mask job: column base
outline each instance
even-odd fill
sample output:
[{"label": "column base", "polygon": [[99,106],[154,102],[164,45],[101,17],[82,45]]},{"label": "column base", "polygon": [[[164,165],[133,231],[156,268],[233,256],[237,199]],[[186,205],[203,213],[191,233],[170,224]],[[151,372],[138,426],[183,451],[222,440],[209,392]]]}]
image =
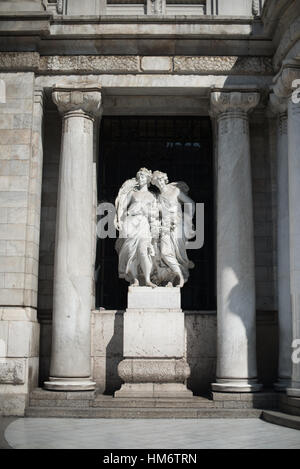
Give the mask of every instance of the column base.
[{"label": "column base", "polygon": [[287,388],[286,392],[289,397],[293,397],[300,398],[300,386],[299,388],[295,388],[291,387],[289,388]]},{"label": "column base", "polygon": [[279,378],[277,382],[273,385],[275,391],[280,392],[286,392],[289,387],[290,389],[291,384],[291,380],[287,379],[283,379]]},{"label": "column base", "polygon": [[50,377],[48,381],[44,382],[44,388],[48,390],[59,391],[88,391],[95,390],[96,386],[96,383],[92,381],[92,378],[62,378]]},{"label": "column base", "polygon": [[256,379],[249,379],[251,380],[243,379],[230,380],[224,379],[220,379],[215,383],[211,383],[212,390],[216,392],[241,393],[247,393],[258,392],[262,389],[262,385],[258,383]]},{"label": "column base", "polygon": [[126,383],[122,385],[121,389],[115,392],[114,397],[117,398],[192,398],[193,396],[192,391],[188,390],[185,384],[179,383]]}]

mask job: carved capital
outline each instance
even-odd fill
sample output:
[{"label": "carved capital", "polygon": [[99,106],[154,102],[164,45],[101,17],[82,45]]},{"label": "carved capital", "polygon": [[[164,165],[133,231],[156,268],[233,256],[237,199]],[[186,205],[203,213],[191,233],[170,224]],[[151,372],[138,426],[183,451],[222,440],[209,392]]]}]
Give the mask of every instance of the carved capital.
[{"label": "carved capital", "polygon": [[98,85],[87,85],[89,86],[71,87],[54,87],[52,94],[52,99],[57,106],[60,113],[64,115],[70,112],[79,111],[94,117],[100,115],[101,111],[101,103],[102,99],[101,92],[101,87]]},{"label": "carved capital", "polygon": [[[284,66],[280,73],[275,78],[274,93],[280,98],[289,97],[297,87],[300,87],[300,65],[294,65]],[[299,81],[297,84],[296,81]]]},{"label": "carved capital", "polygon": [[273,93],[271,93],[269,99],[269,104],[268,109],[272,114],[277,115],[283,114],[287,113],[288,101],[286,98],[280,98],[276,95]]},{"label": "carved capital", "polygon": [[258,92],[224,91],[215,91],[211,93],[211,110],[214,116],[222,115],[224,113],[239,112],[246,113],[258,105],[260,99],[260,95]]}]

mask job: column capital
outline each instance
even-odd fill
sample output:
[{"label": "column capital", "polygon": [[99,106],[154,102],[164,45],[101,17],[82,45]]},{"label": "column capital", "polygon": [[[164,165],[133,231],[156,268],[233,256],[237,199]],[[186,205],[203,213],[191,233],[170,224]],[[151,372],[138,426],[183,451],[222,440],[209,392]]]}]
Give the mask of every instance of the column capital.
[{"label": "column capital", "polygon": [[211,94],[211,108],[212,114],[216,116],[220,115],[224,113],[229,113],[238,111],[241,112],[246,113],[253,108],[257,106],[260,100],[260,93],[256,92],[230,91],[213,91]]},{"label": "column capital", "polygon": [[271,93],[269,97],[268,110],[271,114],[278,115],[287,113],[288,103],[288,99],[286,98],[282,98],[278,97],[275,93]]},{"label": "column capital", "polygon": [[[275,84],[273,89],[275,94],[280,98],[288,98],[292,94],[294,90],[300,86],[300,63],[294,63],[292,64],[284,64],[281,70],[274,80]],[[294,82],[298,81],[298,83]]]},{"label": "column capital", "polygon": [[70,112],[79,111],[95,117],[101,114],[101,104],[102,100],[101,89],[100,85],[81,85],[72,87],[54,86],[52,93],[52,98],[60,113],[64,115]]}]

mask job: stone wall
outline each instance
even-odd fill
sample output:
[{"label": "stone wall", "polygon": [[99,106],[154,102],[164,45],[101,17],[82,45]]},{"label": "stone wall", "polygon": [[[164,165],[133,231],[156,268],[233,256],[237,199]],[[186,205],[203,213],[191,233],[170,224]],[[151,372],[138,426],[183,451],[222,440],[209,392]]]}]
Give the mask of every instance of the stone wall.
[{"label": "stone wall", "polygon": [[22,415],[26,401],[26,394],[30,388],[36,386],[38,370],[38,345],[39,327],[36,316],[39,243],[39,224],[41,169],[41,134],[42,96],[40,92],[35,93],[33,73],[2,73],[0,79],[5,85],[5,94],[0,105],[0,306],[0,377],[0,413],[9,414],[13,409],[17,414]]}]

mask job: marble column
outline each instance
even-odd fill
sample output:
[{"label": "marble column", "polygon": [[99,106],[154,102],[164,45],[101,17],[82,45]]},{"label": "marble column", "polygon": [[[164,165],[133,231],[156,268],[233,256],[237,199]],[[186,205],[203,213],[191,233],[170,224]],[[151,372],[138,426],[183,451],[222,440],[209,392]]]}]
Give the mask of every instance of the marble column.
[{"label": "marble column", "polygon": [[[299,351],[300,329],[300,103],[295,102],[295,97],[291,96],[289,100],[288,109],[288,146],[289,168],[289,202],[290,224],[290,270],[291,296],[293,320],[293,342],[298,341],[297,347]],[[287,389],[287,395],[294,397],[300,397],[300,361],[296,356],[292,363],[292,380],[291,387]],[[289,348],[291,355],[293,350]]]},{"label": "marble column", "polygon": [[212,114],[217,118],[218,130],[217,193],[217,297],[218,343],[217,372],[216,383],[211,384],[213,391],[224,392],[253,392],[261,390],[261,386],[257,381],[256,350],[256,322],[253,219],[251,169],[248,112],[258,104],[260,97],[257,92],[214,91],[211,95]]},{"label": "marble column", "polygon": [[50,376],[49,380],[45,384],[45,388],[53,390],[94,390],[95,384],[91,378],[90,364],[91,360],[90,326],[93,268],[93,231],[94,227],[93,206],[93,147],[94,117],[100,114],[101,100],[100,86],[87,85],[83,87],[71,88],[56,87],[53,91],[52,97],[63,118],[62,142],[59,177],[57,222],[54,273],[53,324]]},{"label": "marble column", "polygon": [[291,380],[292,367],[291,356],[292,330],[292,314],[290,290],[289,227],[289,194],[288,159],[288,130],[287,99],[277,97],[273,92],[270,96],[269,108],[272,113],[277,116],[277,269],[278,291],[278,311],[279,333],[279,350],[278,373],[278,379],[274,386],[277,391],[285,391],[290,384]]},{"label": "marble column", "polygon": [[300,64],[293,60],[290,63],[286,62],[283,67],[281,73],[277,75],[274,87],[274,93],[280,98],[288,98],[288,170],[289,188],[288,192],[289,196],[289,238],[290,286],[292,317],[292,340],[288,350],[290,357],[292,369],[292,375],[291,384],[287,391],[287,396],[300,398],[300,352],[299,348],[300,332],[300,206],[299,202],[300,198],[300,132],[300,104],[299,100],[300,94]]}]

